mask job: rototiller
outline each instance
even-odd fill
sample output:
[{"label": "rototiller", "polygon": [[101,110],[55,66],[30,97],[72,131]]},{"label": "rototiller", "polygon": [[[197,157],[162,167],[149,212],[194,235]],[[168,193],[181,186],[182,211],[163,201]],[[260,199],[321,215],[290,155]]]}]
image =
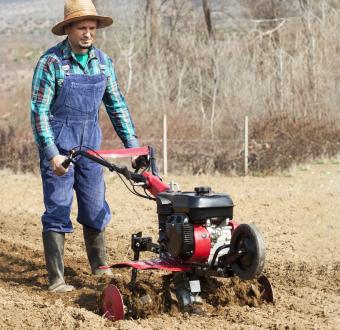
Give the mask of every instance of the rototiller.
[{"label": "rototiller", "polygon": [[[138,270],[159,269],[172,272],[176,294],[179,304],[184,311],[187,307],[201,302],[200,291],[200,276],[228,277],[237,276],[243,280],[250,280],[258,277],[263,289],[263,299],[267,301],[273,301],[273,295],[271,286],[267,278],[263,275],[259,277],[263,269],[265,260],[265,249],[263,237],[254,224],[239,224],[233,220],[233,202],[230,196],[226,194],[213,192],[210,187],[200,186],[189,192],[180,191],[178,185],[173,183],[165,184],[159,175],[155,159],[154,150],[150,147],[95,151],[88,149],[73,150],[63,165],[66,167],[78,157],[86,157],[106,167],[111,171],[117,173],[120,177],[124,176],[132,185],[130,191],[140,197],[156,201],[159,226],[159,237],[157,243],[152,242],[152,237],[143,237],[141,232],[132,235],[131,242],[131,247],[134,252],[134,257],[133,261],[117,262],[108,267],[132,267],[131,283],[136,283]],[[112,320],[119,320],[124,319],[124,304],[123,299],[116,285],[111,284],[103,291],[102,307],[105,317]],[[127,167],[121,167],[108,162],[105,158],[133,157],[137,156],[136,172],[129,171]],[[157,253],[157,258],[146,260],[140,260],[140,254],[143,250]],[[136,188],[143,188],[143,193],[138,192]]]}]

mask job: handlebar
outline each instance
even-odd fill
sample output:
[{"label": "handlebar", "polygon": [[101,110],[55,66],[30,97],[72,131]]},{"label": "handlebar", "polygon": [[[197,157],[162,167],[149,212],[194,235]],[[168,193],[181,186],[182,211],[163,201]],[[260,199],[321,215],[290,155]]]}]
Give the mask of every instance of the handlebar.
[{"label": "handlebar", "polygon": [[116,172],[124,176],[126,179],[131,180],[136,183],[147,183],[147,179],[141,174],[132,172],[128,170],[129,169],[125,166],[121,167],[110,163],[104,159],[98,157],[88,153],[88,152],[81,150],[77,150],[75,151],[71,151],[71,154],[63,161],[62,166],[66,169],[68,168],[71,163],[75,162],[75,158],[78,156],[82,156],[87,158],[106,167],[112,172]]},{"label": "handlebar", "polygon": [[66,169],[67,169],[72,162],[72,159],[69,157],[63,161],[61,165]]}]

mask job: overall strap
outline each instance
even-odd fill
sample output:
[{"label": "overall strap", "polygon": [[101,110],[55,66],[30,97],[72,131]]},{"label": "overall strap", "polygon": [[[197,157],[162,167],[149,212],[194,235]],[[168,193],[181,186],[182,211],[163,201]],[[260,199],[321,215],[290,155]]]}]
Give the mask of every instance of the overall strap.
[{"label": "overall strap", "polygon": [[100,50],[101,49],[95,48],[95,51],[97,56],[99,60],[101,72],[104,74],[105,74],[106,64],[105,57],[104,53]]},{"label": "overall strap", "polygon": [[51,48],[51,52],[55,54],[58,58],[61,64],[61,67],[65,74],[65,75],[69,75],[70,68],[70,64],[69,60],[65,60],[63,59],[63,55],[62,51],[59,47],[55,46],[56,47]]}]

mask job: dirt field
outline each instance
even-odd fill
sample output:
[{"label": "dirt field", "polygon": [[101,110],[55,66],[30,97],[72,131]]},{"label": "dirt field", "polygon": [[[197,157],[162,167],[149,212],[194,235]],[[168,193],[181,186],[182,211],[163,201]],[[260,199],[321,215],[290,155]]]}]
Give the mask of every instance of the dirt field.
[{"label": "dirt field", "polygon": [[[66,280],[78,289],[68,295],[48,294],[42,247],[40,217],[43,210],[40,176],[30,175],[15,175],[7,171],[0,172],[1,195],[0,228],[0,329],[100,329],[104,328],[133,329],[283,329],[340,329],[340,256],[338,248],[340,237],[340,165],[330,163],[300,167],[287,176],[268,177],[228,178],[223,176],[175,177],[183,190],[192,190],[194,186],[203,184],[212,186],[214,190],[231,194],[236,205],[234,212],[236,221],[256,224],[263,233],[267,247],[265,273],[271,280],[275,289],[276,303],[257,306],[241,299],[236,299],[238,283],[234,288],[230,279],[213,281],[216,298],[209,297],[209,310],[205,316],[192,316],[172,310],[168,313],[150,313],[137,320],[120,321],[114,324],[101,318],[97,302],[99,293],[108,279],[97,279],[90,275],[85,254],[81,227],[74,221],[75,232],[67,237],[66,248]],[[107,230],[109,260],[114,261],[131,257],[129,246],[131,234],[140,230],[154,236],[157,230],[155,206],[152,201],[146,201],[131,195],[116,176],[107,173],[108,200],[113,210],[113,218]],[[152,286],[159,283],[162,274],[152,271],[140,275],[144,282]],[[128,272],[115,270],[115,279],[126,278]],[[74,207],[73,220],[77,214]]]}]

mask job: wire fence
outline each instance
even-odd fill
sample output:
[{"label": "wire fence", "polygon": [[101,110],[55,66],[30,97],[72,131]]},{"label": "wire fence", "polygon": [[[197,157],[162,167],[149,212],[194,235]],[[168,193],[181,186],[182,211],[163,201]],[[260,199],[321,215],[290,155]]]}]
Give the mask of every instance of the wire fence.
[{"label": "wire fence", "polygon": [[[280,123],[280,122],[249,123],[252,127],[251,133],[248,128],[247,116],[244,120],[244,129],[239,129],[230,139],[222,138],[180,138],[173,136],[170,128],[169,134],[162,137],[141,137],[139,141],[141,146],[151,145],[156,151],[157,162],[162,174],[167,176],[168,172],[183,174],[189,173],[193,174],[224,173],[228,174],[245,175],[257,173],[264,174],[287,170],[294,164],[300,164],[314,159],[338,157],[340,149],[340,130],[335,126],[309,121]],[[25,138],[20,138],[20,133],[13,130],[0,130],[0,168],[10,168],[16,171],[33,172],[38,170],[39,158],[32,134],[25,134]],[[101,149],[119,149],[124,147],[116,135],[109,139],[105,136]]]}]

